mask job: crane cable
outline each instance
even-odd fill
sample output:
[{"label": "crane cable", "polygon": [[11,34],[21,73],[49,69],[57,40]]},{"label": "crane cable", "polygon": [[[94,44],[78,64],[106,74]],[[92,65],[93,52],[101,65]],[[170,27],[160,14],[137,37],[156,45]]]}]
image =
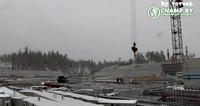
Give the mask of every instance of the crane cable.
[{"label": "crane cable", "polygon": [[136,9],[135,0],[130,0],[130,10],[131,14],[130,12],[131,24],[131,42],[133,42],[133,46],[131,48],[134,53],[134,57],[136,57],[136,52],[139,50],[136,48],[137,38],[137,33],[136,18]]}]

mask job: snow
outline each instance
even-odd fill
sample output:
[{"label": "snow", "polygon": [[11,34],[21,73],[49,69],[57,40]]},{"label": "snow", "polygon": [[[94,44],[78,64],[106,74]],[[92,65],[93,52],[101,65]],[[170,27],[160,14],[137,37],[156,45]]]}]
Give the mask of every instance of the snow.
[{"label": "snow", "polygon": [[171,88],[177,90],[185,90],[183,85],[174,85],[172,86],[167,86],[167,88]]},{"label": "snow", "polygon": [[23,99],[23,100],[36,105],[39,106],[65,106],[54,101],[49,100],[42,98],[41,97],[39,101],[38,98],[39,97],[31,97],[27,98]]},{"label": "snow", "polygon": [[[36,105],[39,106],[103,106],[103,104],[111,103],[118,104],[134,104],[138,101],[134,100],[117,100],[101,98],[84,95],[72,93],[71,92],[55,91],[47,92],[49,91],[39,91],[35,90],[27,89],[22,90],[21,92],[29,92],[34,93],[41,96],[40,99],[38,97],[34,97],[26,96],[18,92],[17,92],[5,87],[1,87],[0,89],[1,95],[0,93],[0,97],[9,97],[17,99],[23,99],[23,100]],[[101,104],[95,104],[87,102],[84,102],[87,101],[94,101],[99,103]],[[63,95],[68,96],[72,96],[70,97],[64,97]],[[76,98],[82,99],[83,100],[73,99]],[[85,101],[81,101],[84,100],[86,100]],[[57,95],[60,94],[62,95]],[[74,98],[71,98],[72,97]]]},{"label": "snow", "polygon": [[[49,99],[53,101],[54,101],[60,105],[57,106],[103,106],[103,105],[88,103],[90,102],[86,102],[79,100],[68,97],[64,97],[64,96],[53,93],[50,93],[46,91],[39,91],[27,89],[22,91],[23,92],[30,92],[40,95]],[[40,104],[42,105],[38,104],[37,105],[39,106],[45,106],[41,104],[43,103]],[[58,105],[53,105],[56,106]]]},{"label": "snow", "polygon": [[22,88],[17,87],[13,86],[9,86],[9,88],[14,89],[21,90]]},{"label": "snow", "polygon": [[[102,106],[104,105],[93,104],[88,102],[80,101],[82,100],[77,100],[72,98],[66,97],[52,93],[51,93],[44,91],[39,91],[27,89],[22,90],[22,92],[31,92],[37,94],[41,96],[40,99],[38,97],[34,97],[26,96],[18,92],[17,92],[5,87],[1,87],[0,89],[1,95],[0,93],[0,97],[9,97],[17,99],[23,99],[23,100],[38,106]],[[41,98],[44,97],[46,98]]]},{"label": "snow", "polygon": [[137,100],[126,100],[112,99],[107,99],[103,98],[95,97],[84,95],[67,92],[59,91],[51,91],[51,92],[63,95],[70,96],[76,98],[78,98],[89,101],[95,101],[99,103],[106,104],[104,103],[108,103],[123,104],[136,104]]},{"label": "snow", "polygon": [[[0,92],[6,93],[5,94],[10,96],[11,97],[16,99],[20,99],[27,98],[27,96],[23,95],[22,94],[17,92],[5,87],[1,87],[0,90]],[[1,96],[3,96],[2,94]]]},{"label": "snow", "polygon": [[78,98],[91,101],[98,101],[98,98],[96,97],[89,96],[85,95],[77,94],[69,92],[57,91],[52,91],[50,92],[55,93],[68,96],[76,98]]},{"label": "snow", "polygon": [[10,95],[6,94],[0,94],[0,98],[12,97]]},{"label": "snow", "polygon": [[105,95],[110,96],[117,95],[119,93],[108,93]]},{"label": "snow", "polygon": [[118,100],[104,99],[99,99],[98,101],[99,103],[103,103],[116,104],[136,104],[137,101],[135,100]]},{"label": "snow", "polygon": [[185,90],[184,85],[174,85],[172,86],[167,86],[167,88],[170,88],[175,90],[188,91],[186,90],[193,91],[200,91],[197,89],[186,89]]}]

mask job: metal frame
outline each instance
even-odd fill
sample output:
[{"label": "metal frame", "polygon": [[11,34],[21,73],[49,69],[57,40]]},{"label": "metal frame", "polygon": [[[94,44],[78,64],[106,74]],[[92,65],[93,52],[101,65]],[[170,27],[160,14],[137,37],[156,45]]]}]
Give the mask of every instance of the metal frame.
[{"label": "metal frame", "polygon": [[[170,17],[171,27],[172,41],[173,53],[173,57],[172,61],[175,62],[183,62],[184,59],[183,48],[182,32],[181,22],[181,18],[180,14],[176,15],[171,15]],[[178,0],[169,0],[169,8],[172,9],[177,8],[181,8],[177,6],[175,6],[171,3],[173,2],[175,2]]]}]

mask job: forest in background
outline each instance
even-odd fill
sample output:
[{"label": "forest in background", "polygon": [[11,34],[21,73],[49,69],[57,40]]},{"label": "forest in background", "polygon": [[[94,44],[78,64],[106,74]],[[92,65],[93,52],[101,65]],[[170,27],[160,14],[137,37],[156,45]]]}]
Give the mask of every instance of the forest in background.
[{"label": "forest in background", "polygon": [[100,61],[96,62],[91,59],[87,60],[82,59],[78,60],[76,60],[69,58],[67,54],[62,54],[57,51],[41,52],[43,51],[34,51],[30,49],[27,47],[26,46],[24,50],[22,50],[20,49],[19,51],[15,53],[5,54],[1,55],[0,58],[0,62],[6,66],[6,68],[13,70],[42,70],[61,71],[66,72],[73,69],[83,70],[87,69],[88,71],[93,72],[100,70],[102,68],[113,65],[126,65],[134,63],[138,63],[138,64],[142,63],[155,62],[155,63],[160,62],[165,62],[166,60],[165,56],[163,51],[157,52],[159,51],[150,51],[146,53],[143,56],[143,53],[137,53],[136,56],[135,60],[131,59],[125,61],[120,58],[118,60],[114,61],[106,61],[108,60]]}]

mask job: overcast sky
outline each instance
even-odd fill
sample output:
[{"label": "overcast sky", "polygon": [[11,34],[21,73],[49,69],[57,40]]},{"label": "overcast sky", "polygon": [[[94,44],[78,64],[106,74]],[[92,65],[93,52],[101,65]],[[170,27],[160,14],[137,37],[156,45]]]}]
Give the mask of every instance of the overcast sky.
[{"label": "overcast sky", "polygon": [[[133,54],[130,48],[132,44],[130,10],[130,0],[0,0],[0,53],[8,53],[16,51],[20,48],[24,48],[26,45],[33,50],[40,50],[44,51],[55,50],[68,54],[69,58],[77,59],[84,58],[82,59],[107,60],[117,60],[120,56],[123,59],[127,59],[132,58]],[[159,4],[161,0],[136,0],[137,33],[137,38],[138,48],[141,53],[150,50],[161,50],[166,51],[167,48],[172,49],[169,16],[163,16],[156,20],[150,20],[147,16],[147,9],[156,2]],[[198,56],[200,56],[199,38],[200,30],[199,31],[200,23],[200,0],[193,0],[195,14],[191,17],[182,17],[182,21],[184,45],[188,45],[190,52],[194,53]],[[169,0],[162,0],[167,1]]]}]

